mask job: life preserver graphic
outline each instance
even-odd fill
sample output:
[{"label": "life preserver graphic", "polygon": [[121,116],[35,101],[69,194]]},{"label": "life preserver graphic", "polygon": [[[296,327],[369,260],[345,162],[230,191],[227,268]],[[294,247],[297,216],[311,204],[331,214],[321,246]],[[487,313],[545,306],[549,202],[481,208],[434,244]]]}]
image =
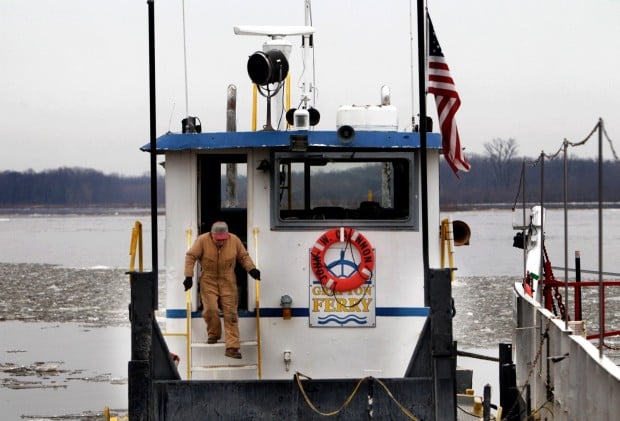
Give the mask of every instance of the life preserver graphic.
[{"label": "life preserver graphic", "polygon": [[[322,234],[317,240],[313,246],[311,252],[311,265],[312,271],[317,280],[325,287],[333,291],[340,292],[344,292],[352,290],[359,287],[372,277],[375,263],[375,257],[373,248],[371,244],[362,234],[350,227],[342,227],[338,228],[334,228]],[[331,271],[325,261],[325,256],[327,251],[332,245],[345,242],[345,249],[349,246],[354,247],[357,251],[359,255],[359,262],[355,267],[355,271],[352,275],[345,277],[338,276]]]}]

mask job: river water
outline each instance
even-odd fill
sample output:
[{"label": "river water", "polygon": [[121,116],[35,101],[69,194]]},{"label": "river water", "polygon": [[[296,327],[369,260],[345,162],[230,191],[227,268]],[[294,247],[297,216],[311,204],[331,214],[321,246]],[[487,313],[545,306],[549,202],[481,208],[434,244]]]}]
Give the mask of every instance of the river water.
[{"label": "river water", "polygon": [[[108,211],[103,214],[76,215],[71,213],[9,214],[0,215],[0,416],[4,420],[99,420],[105,406],[111,407],[113,414],[127,414],[127,363],[130,358],[130,333],[127,315],[129,296],[128,276],[130,232],[137,219],[144,223],[145,269],[150,267],[150,218],[146,212]],[[452,212],[445,215],[469,223],[472,232],[470,246],[455,248],[456,277],[452,287],[456,310],[454,324],[455,336],[460,349],[497,356],[497,343],[511,341],[512,284],[522,273],[522,253],[512,246],[512,221],[522,215],[508,210]],[[597,210],[575,210],[568,213],[571,238],[569,242],[570,260],[576,247],[582,252],[582,269],[597,269]],[[620,254],[620,210],[605,210],[603,271],[618,272],[614,258]],[[544,230],[548,233],[547,247],[554,266],[564,266],[563,212],[551,210]],[[459,357],[459,365],[474,369],[474,387],[479,394],[484,384],[490,382],[497,397],[496,364]],[[620,329],[620,290],[608,291],[607,330]],[[598,315],[594,312],[586,312],[588,330],[598,328]],[[159,216],[159,255],[163,256],[163,231],[166,217]],[[160,285],[160,308],[165,300],[165,285]],[[595,301],[596,293],[588,293],[586,300]],[[556,278],[563,278],[563,271],[556,271]],[[569,297],[566,303],[570,313],[572,308]]]}]

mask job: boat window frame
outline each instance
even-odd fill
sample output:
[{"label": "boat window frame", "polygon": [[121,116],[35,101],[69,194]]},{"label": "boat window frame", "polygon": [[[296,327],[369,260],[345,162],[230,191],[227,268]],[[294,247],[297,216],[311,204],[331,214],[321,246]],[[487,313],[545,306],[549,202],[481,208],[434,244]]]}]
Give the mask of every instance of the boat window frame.
[{"label": "boat window frame", "polygon": [[[366,151],[339,149],[340,150],[284,151],[271,151],[270,158],[271,165],[270,186],[271,195],[270,200],[270,218],[272,230],[312,230],[323,229],[327,227],[350,226],[361,227],[365,229],[390,230],[404,230],[419,231],[419,154],[415,150],[385,151]],[[351,218],[339,219],[285,219],[281,218],[280,199],[280,176],[279,172],[282,161],[291,160],[296,161],[314,159],[319,155],[339,161],[346,162],[343,157],[347,155],[354,156],[353,162],[358,161],[405,160],[408,164],[408,175],[407,180],[409,187],[408,207],[409,211],[407,217],[400,219],[355,219]]]}]

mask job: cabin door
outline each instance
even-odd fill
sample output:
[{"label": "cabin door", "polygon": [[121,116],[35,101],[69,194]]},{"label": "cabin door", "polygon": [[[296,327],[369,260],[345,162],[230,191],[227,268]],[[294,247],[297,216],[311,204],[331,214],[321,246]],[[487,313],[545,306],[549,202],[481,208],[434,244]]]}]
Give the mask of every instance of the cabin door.
[{"label": "cabin door", "polygon": [[[199,155],[198,159],[199,179],[199,207],[200,229],[201,233],[208,232],[212,224],[217,221],[225,221],[229,227],[229,231],[237,235],[247,249],[247,154],[219,154],[217,155]],[[247,274],[241,266],[237,265],[236,270],[239,299],[239,310],[247,310],[248,306],[247,287]]]}]

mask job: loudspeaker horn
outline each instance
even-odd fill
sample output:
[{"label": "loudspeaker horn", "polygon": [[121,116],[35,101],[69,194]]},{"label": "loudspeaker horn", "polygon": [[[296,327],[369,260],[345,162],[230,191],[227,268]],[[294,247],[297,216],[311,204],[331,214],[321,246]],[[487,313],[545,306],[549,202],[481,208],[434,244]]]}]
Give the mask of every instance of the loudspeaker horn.
[{"label": "loudspeaker horn", "polygon": [[459,220],[455,220],[452,222],[453,236],[453,241],[455,246],[469,245],[470,235],[471,237],[471,232],[470,228],[466,222]]},{"label": "loudspeaker horn", "polygon": [[344,142],[351,142],[355,135],[355,131],[354,128],[348,125],[341,125],[337,130],[337,135],[340,140]]}]

